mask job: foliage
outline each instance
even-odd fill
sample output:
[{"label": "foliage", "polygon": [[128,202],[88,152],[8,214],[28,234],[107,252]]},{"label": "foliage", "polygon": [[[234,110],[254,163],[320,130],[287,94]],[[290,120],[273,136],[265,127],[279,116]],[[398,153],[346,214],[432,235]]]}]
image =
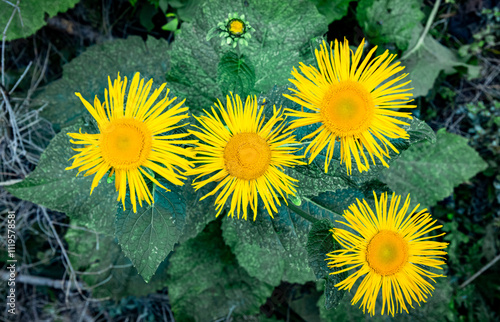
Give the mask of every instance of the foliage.
[{"label": "foliage", "polygon": [[257,220],[253,222],[229,220],[224,221],[222,225],[224,240],[230,247],[241,265],[247,270],[249,274],[276,287],[282,280],[292,283],[303,283],[314,280],[314,276],[307,262],[307,255],[306,244],[308,234],[312,224],[297,214],[297,211],[303,211],[314,218],[327,218],[333,221],[333,214],[310,203],[304,202],[300,207],[294,206],[289,202],[288,208],[285,204],[278,207],[278,213],[272,218],[265,212],[264,207],[260,207]]},{"label": "foliage", "polygon": [[326,254],[331,252],[340,248],[340,246],[334,239],[330,230],[335,226],[330,220],[322,220],[314,223],[309,233],[307,244],[308,258],[310,267],[313,269],[317,279],[325,279],[325,289],[324,293],[325,297],[325,308],[329,310],[337,306],[342,298],[344,297],[345,291],[342,291],[335,289],[335,285],[347,277],[346,273],[332,275],[330,270],[327,265],[326,258]]},{"label": "foliage", "polygon": [[105,298],[109,297],[113,299],[118,300],[130,295],[139,296],[143,296],[166,287],[166,278],[165,263],[161,265],[162,269],[153,277],[149,283],[146,283],[133,266],[131,262],[122,252],[114,237],[91,232],[80,229],[70,228],[65,235],[72,265],[77,270],[82,272],[82,278],[88,287],[92,289],[94,298]]},{"label": "foliage", "polygon": [[168,44],[165,40],[149,37],[146,42],[136,36],[132,36],[125,39],[118,39],[90,47],[83,53],[64,66],[62,78],[49,84],[37,97],[40,101],[48,103],[48,107],[43,111],[42,115],[53,123],[55,127],[61,128],[76,122],[84,115],[89,114],[78,97],[74,93],[79,91],[86,100],[92,104],[95,96],[104,102],[104,89],[108,87],[108,78],[115,79],[118,73],[122,76],[131,79],[136,72],[140,72],[142,77],[148,80],[152,78],[154,82],[152,90],[158,88],[165,80],[165,75],[169,68]]},{"label": "foliage", "polygon": [[[178,242],[184,223],[186,208],[186,201],[178,195],[176,190],[172,191],[166,191],[162,188],[152,183],[153,204],[149,205],[145,203],[138,209],[137,214],[133,212],[132,205],[127,198],[126,211],[121,206],[117,214],[116,227],[116,236],[124,252],[147,282],[154,273],[158,266],[173,249],[175,244]],[[165,186],[166,182],[162,179],[160,183]]]},{"label": "foliage", "polygon": [[169,277],[167,281],[173,310],[177,320],[184,321],[195,320],[199,321],[206,320],[213,320],[227,316],[230,311],[237,317],[246,314],[258,313],[259,307],[272,292],[272,287],[266,283],[250,276],[245,269],[239,266],[237,260],[221,237],[220,219],[209,224],[199,235],[180,245],[170,259],[168,271]]},{"label": "foliage", "polygon": [[217,69],[217,82],[222,93],[230,93],[228,92],[238,93],[244,98],[250,94],[255,85],[255,70],[251,61],[249,58],[243,55],[240,58],[238,54],[232,52],[226,52],[220,60]]},{"label": "foliage", "polygon": [[[294,0],[290,2],[284,2],[276,0],[264,0],[257,3],[251,2],[247,4],[227,1],[208,0],[201,8],[193,22],[183,24],[182,32],[176,40],[170,53],[172,66],[167,78],[174,94],[186,98],[186,104],[194,111],[199,111],[212,105],[215,100],[224,96],[217,82],[217,63],[226,52],[228,48],[221,46],[220,41],[216,37],[206,43],[205,38],[208,31],[226,18],[228,13],[227,8],[231,8],[231,12],[244,13],[246,18],[255,30],[249,42],[249,46],[244,48],[243,54],[251,59],[255,72],[255,92],[267,91],[275,84],[282,85],[287,84],[291,68],[303,60],[301,53],[305,47],[309,46],[310,39],[320,35],[326,31],[325,18],[319,14],[313,5],[303,0]],[[310,62],[312,57],[308,56],[306,62]],[[226,88],[223,81],[222,88]]]},{"label": "foliage", "polygon": [[134,214],[130,201],[126,205],[126,211],[120,206],[116,218],[116,236],[125,254],[132,262],[147,283],[160,264],[173,250],[175,244],[195,236],[203,229],[206,224],[215,218],[215,213],[212,197],[199,202],[202,192],[208,192],[204,189],[195,193],[189,181],[182,187],[174,186],[159,177],[159,182],[171,191],[166,191],[162,188],[152,183],[149,184],[153,197],[154,202],[151,206],[146,203]]},{"label": "foliage", "polygon": [[61,0],[57,1],[49,0],[23,0],[19,2],[19,10],[15,9],[16,1],[0,1],[0,25],[3,31],[4,25],[5,27],[13,14],[14,16],[12,19],[6,34],[6,40],[8,41],[20,38],[29,37],[46,24],[45,17],[46,13],[50,17],[54,16],[59,12],[63,12],[75,6],[75,4],[79,2],[79,0]]},{"label": "foliage", "polygon": [[456,67],[467,67],[469,78],[474,78],[479,75],[480,67],[469,65],[462,62],[455,51],[441,44],[429,34],[425,35],[424,40],[418,48],[414,48],[417,44],[418,40],[422,32],[422,26],[413,29],[409,49],[413,52],[410,54],[404,53],[402,57],[406,57],[401,63],[406,67],[404,71],[409,73],[409,76],[412,81],[413,92],[414,96],[425,96],[433,86],[436,79],[441,71],[448,75],[457,72]]},{"label": "foliage", "polygon": [[327,22],[330,23],[334,21],[339,20],[345,16],[348,12],[349,4],[356,0],[308,0],[315,4],[319,12],[327,18]]},{"label": "foliage", "polygon": [[74,222],[107,235],[114,235],[114,214],[116,210],[116,204],[117,194],[113,185],[101,182],[90,196],[90,189],[93,178],[77,175],[77,169],[65,171],[65,167],[72,165],[68,160],[74,155],[73,146],[67,133],[77,133],[81,127],[82,132],[95,133],[95,128],[89,125],[77,124],[64,129],[52,139],[49,145],[42,155],[35,170],[21,182],[7,187],[7,191],[19,198],[39,204],[53,210],[66,213]]},{"label": "foliage", "polygon": [[410,193],[412,198],[416,198],[420,204],[427,206],[432,206],[452,193],[455,186],[468,180],[479,172],[485,170],[487,165],[475,151],[467,145],[467,139],[440,129],[437,135],[436,145],[426,142],[411,147],[382,174],[382,180],[394,191],[399,194]]},{"label": "foliage", "polygon": [[421,0],[362,0],[358,4],[356,16],[359,23],[370,40],[375,44],[380,45],[394,43],[400,50],[405,50],[409,47],[412,34],[415,28],[423,18],[424,16],[420,9]]},{"label": "foliage", "polygon": [[[69,220],[57,228],[77,276],[94,299],[110,298],[121,303],[103,304],[97,311],[119,320],[125,311],[139,310],[139,297],[162,290],[168,294],[176,319],[180,321],[221,319],[275,321],[285,318],[310,321],[363,320],[367,318],[359,308],[350,305],[356,286],[348,295],[334,287],[346,274],[331,275],[325,259],[326,254],[339,247],[328,229],[341,224],[343,212],[359,198],[373,204],[373,191],[412,195],[412,203],[427,206],[446,232],[448,268],[442,273],[449,278],[437,278],[436,289],[426,303],[394,318],[375,316],[375,320],[453,321],[458,320],[496,320],[499,288],[498,265],[491,268],[465,287],[459,286],[497,256],[500,250],[498,210],[500,186],[498,171],[500,114],[493,73],[488,76],[483,96],[477,94],[471,102],[452,104],[451,116],[446,104],[469,94],[461,81],[479,76],[480,67],[473,64],[486,58],[470,56],[497,53],[493,36],[498,33],[498,10],[485,11],[481,19],[487,22],[476,29],[470,43],[459,47],[447,33],[448,18],[440,13],[460,6],[445,4],[439,8],[441,21],[423,34],[423,23],[426,2],[393,0],[292,0],[220,1],[216,0],[130,0],[135,7],[127,17],[132,17],[130,30],[144,30],[141,37],[131,36],[77,49],[84,52],[64,66],[62,78],[48,84],[33,100],[38,106],[46,103],[43,114],[59,132],[44,151],[35,170],[18,183],[5,185],[7,191],[17,197],[66,214]],[[415,95],[419,97],[413,118],[406,127],[410,140],[390,139],[400,154],[390,151],[389,169],[377,161],[368,172],[347,174],[337,147],[326,175],[324,169],[324,151],[312,163],[284,170],[297,180],[297,195],[282,202],[272,219],[260,204],[256,221],[227,218],[225,210],[216,220],[213,196],[200,201],[216,184],[194,191],[189,177],[181,187],[161,180],[169,192],[147,181],[154,200],[154,205],[143,204],[134,214],[128,201],[125,210],[116,202],[115,185],[103,178],[93,193],[89,194],[93,177],[76,176],[77,170],[65,171],[74,153],[67,132],[97,133],[94,123],[74,92],[80,92],[90,103],[95,96],[102,100],[108,77],[114,78],[118,73],[129,78],[137,71],[144,77],[154,79],[153,90],[165,81],[173,94],[185,100],[194,115],[231,91],[244,96],[255,93],[267,119],[273,112],[273,106],[298,110],[303,108],[282,96],[291,93],[290,71],[300,63],[315,65],[314,50],[323,38],[329,41],[340,32],[350,41],[358,42],[356,21],[367,39],[367,49],[374,45],[400,55]],[[26,8],[32,1],[21,1],[21,14],[26,27],[21,28],[16,15],[6,36],[7,40],[29,35],[44,24],[43,15],[51,16],[72,6],[74,1],[38,2]],[[207,33],[231,12],[242,13],[255,30],[246,47],[231,48],[216,38],[206,41]],[[155,26],[152,19],[160,10],[172,21],[162,28],[176,33],[172,47],[152,31]],[[447,76],[446,88],[463,87],[464,92],[438,89],[439,101],[427,93]],[[133,320],[159,318],[147,306]],[[318,126],[312,125],[293,131],[299,141]],[[0,21],[10,18],[10,5],[0,1]],[[50,257],[47,243],[40,242],[38,259]],[[434,129],[443,125],[457,133],[467,133],[470,139],[441,130],[435,136]],[[265,303],[274,303],[276,308],[272,316],[262,309]],[[0,123],[8,119],[0,107]],[[57,258],[59,271],[65,271],[66,267]],[[56,260],[51,261],[43,272],[50,271]],[[56,315],[56,307],[43,309]],[[32,273],[37,272],[34,264],[29,264]]]}]

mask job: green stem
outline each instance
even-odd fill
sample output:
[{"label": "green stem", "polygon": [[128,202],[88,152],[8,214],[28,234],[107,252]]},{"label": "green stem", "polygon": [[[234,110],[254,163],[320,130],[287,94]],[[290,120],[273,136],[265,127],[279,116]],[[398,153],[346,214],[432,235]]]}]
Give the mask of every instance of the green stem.
[{"label": "green stem", "polygon": [[290,201],[288,201],[288,203],[287,207],[295,213],[303,218],[313,224],[319,221],[318,219],[310,215],[295,205]]},{"label": "green stem", "polygon": [[240,46],[239,41],[236,47],[237,47],[238,60],[240,60],[242,56],[240,48]]},{"label": "green stem", "polygon": [[401,60],[405,60],[417,50],[420,48],[424,41],[425,37],[429,31],[430,28],[434,20],[438,10],[441,0],[436,0],[431,13],[426,23],[425,27],[416,44],[413,48],[404,54],[401,58]]}]

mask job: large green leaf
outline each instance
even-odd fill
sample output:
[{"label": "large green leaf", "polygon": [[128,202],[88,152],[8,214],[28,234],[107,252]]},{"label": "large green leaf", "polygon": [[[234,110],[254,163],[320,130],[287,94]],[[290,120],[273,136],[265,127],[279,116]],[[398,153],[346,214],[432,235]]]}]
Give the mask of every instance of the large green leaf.
[{"label": "large green leaf", "polygon": [[175,244],[193,237],[202,230],[207,223],[215,218],[215,213],[211,198],[199,202],[200,193],[194,193],[189,180],[182,186],[175,186],[160,178],[159,182],[171,191],[166,191],[162,188],[152,183],[150,184],[154,202],[150,205],[143,201],[143,207],[137,207],[137,213],[133,212],[129,197],[126,203],[126,211],[123,210],[121,204],[117,214],[116,227],[116,235],[124,253],[132,262],[147,283],[160,264],[173,250]]},{"label": "large green leaf", "polygon": [[413,31],[409,48],[412,52],[403,54],[404,60],[402,60],[402,65],[406,66],[405,71],[409,73],[409,77],[412,81],[411,86],[415,89],[411,90],[414,96],[425,96],[434,85],[436,79],[441,71],[448,75],[458,72],[456,67],[466,67],[470,78],[477,77],[480,71],[480,67],[466,64],[460,60],[458,54],[453,50],[441,44],[429,34],[425,36],[424,40],[418,48],[414,50],[413,49],[417,44],[418,39],[423,31],[423,27],[419,25]]},{"label": "large green leaf", "polygon": [[8,41],[16,39],[29,37],[46,24],[45,15],[48,15],[49,18],[55,16],[59,12],[64,12],[74,6],[80,0],[60,0],[56,1],[52,0],[21,0],[19,4],[19,11],[13,9],[16,2],[16,0],[9,1],[0,1],[0,25],[3,33],[3,29],[7,24],[13,13],[15,14],[7,30],[6,39]]},{"label": "large green leaf", "polygon": [[249,58],[244,55],[240,57],[235,52],[226,52],[221,59],[218,65],[217,72],[217,80],[222,93],[227,93],[232,92],[239,95],[244,98],[251,92],[255,84],[255,71],[252,63]]},{"label": "large green leaf", "polygon": [[379,45],[394,43],[400,50],[406,50],[409,45],[413,30],[420,22],[425,17],[420,9],[421,4],[421,0],[361,0],[358,5],[356,14],[358,22],[372,43]]},{"label": "large green leaf", "polygon": [[169,288],[169,295],[176,320],[181,321],[213,321],[219,318],[225,318],[231,310],[233,318],[244,315],[258,313],[260,307],[272,293],[273,287],[249,275],[244,268],[240,267],[235,257],[224,243],[221,237],[220,220],[209,224],[204,231],[194,238],[189,240],[178,247],[169,260],[170,264],[168,270],[169,277],[167,281]]},{"label": "large green leaf", "polygon": [[432,206],[452,193],[454,187],[468,180],[479,172],[485,170],[487,165],[473,148],[467,145],[467,139],[455,134],[448,133],[443,129],[438,131],[436,143],[424,142],[413,146],[403,153],[399,159],[391,164],[390,168],[384,171],[381,175],[382,180],[394,191],[398,194],[411,194],[412,199],[416,199],[420,203],[428,207]]},{"label": "large green leaf", "polygon": [[326,218],[332,220],[337,217],[332,213],[303,199],[301,206],[295,206],[289,200],[289,207],[283,204],[278,209],[278,213],[273,214],[274,220],[269,216],[262,206],[260,205],[256,221],[247,221],[228,218],[223,222],[223,233],[224,239],[234,252],[240,264],[247,270],[250,275],[275,286],[283,280],[292,283],[304,283],[315,279],[313,273],[308,265],[306,245],[311,223],[295,213],[297,211],[303,212],[306,216],[310,216],[316,219]]},{"label": "large green leaf", "polygon": [[327,18],[327,22],[330,23],[336,20],[340,20],[342,18],[347,15],[350,2],[355,0],[308,0],[315,4],[319,12]]},{"label": "large green leaf", "polygon": [[310,201],[319,206],[329,210],[339,215],[343,215],[345,209],[346,211],[350,205],[356,202],[356,199],[363,199],[364,195],[360,189],[347,188],[341,189],[324,192],[318,195],[311,198]]},{"label": "large green leaf", "polygon": [[167,256],[173,249],[175,244],[178,242],[184,223],[186,208],[186,201],[180,196],[179,191],[182,187],[176,187],[168,184],[161,179],[160,183],[172,190],[168,191],[154,184],[151,190],[153,197],[153,203],[150,205],[143,201],[143,206],[138,208],[136,213],[133,212],[133,208],[127,193],[126,211],[121,206],[118,210],[116,224],[116,236],[126,256],[131,259],[139,274],[148,282],[155,272],[158,266]]},{"label": "large green leaf", "polygon": [[78,173],[77,169],[65,170],[72,162],[68,160],[77,153],[71,149],[78,147],[70,143],[70,138],[66,133],[77,133],[81,127],[82,133],[96,133],[94,127],[83,125],[75,125],[65,128],[53,138],[49,145],[42,155],[35,170],[20,183],[6,187],[6,190],[21,199],[27,200],[54,210],[66,213],[73,223],[86,226],[103,234],[114,235],[114,217],[117,207],[117,196],[114,185],[106,183],[106,179],[102,180],[90,196],[90,190],[93,176],[75,175]]},{"label": "large green leaf", "polygon": [[147,80],[154,78],[153,90],[165,82],[165,75],[169,67],[168,44],[165,40],[149,37],[146,42],[136,36],[132,36],[125,39],[118,39],[89,47],[86,51],[67,64],[63,66],[63,77],[49,84],[36,98],[49,104],[41,114],[53,123],[55,127],[63,127],[74,123],[83,116],[89,113],[74,92],[80,92],[84,98],[92,104],[96,95],[102,102],[104,98],[104,89],[108,87],[108,75],[112,82],[120,72],[121,77],[126,76],[131,80],[136,71]]},{"label": "large green leaf", "polygon": [[72,265],[74,269],[81,272],[81,278],[92,291],[93,298],[101,298],[110,297],[117,300],[127,296],[143,296],[166,287],[166,261],[161,267],[156,275],[152,277],[150,282],[146,283],[138,274],[129,259],[125,257],[116,241],[113,237],[99,234],[95,234],[89,231],[74,228],[70,228],[65,235],[65,239],[68,245],[68,252]]},{"label": "large green leaf", "polygon": [[324,219],[313,224],[308,236],[307,247],[309,265],[313,270],[317,279],[325,279],[325,308],[330,309],[337,306],[345,294],[345,290],[343,291],[336,289],[335,285],[347,277],[347,273],[335,274],[329,274],[333,271],[327,266],[326,255],[331,252],[340,248],[340,246],[334,239],[330,230],[334,227],[334,223],[327,219]]},{"label": "large green leaf", "polygon": [[176,38],[171,53],[172,68],[167,79],[173,87],[174,93],[187,99],[187,105],[196,110],[207,108],[217,99],[229,93],[221,93],[217,81],[217,65],[220,59],[230,47],[221,45],[220,40],[216,37],[207,42],[205,38],[208,31],[219,22],[227,18],[228,13],[237,12],[241,14],[245,14],[245,18],[255,30],[252,34],[248,47],[241,48],[242,53],[251,60],[255,69],[255,88],[256,92],[267,91],[275,84],[282,85],[287,84],[293,66],[298,66],[299,60],[310,64],[312,55],[305,60],[302,54],[312,38],[320,36],[328,30],[325,18],[319,14],[314,5],[306,0],[294,0],[285,2],[277,0],[266,0],[243,2],[236,2],[228,0],[209,0],[203,5],[192,23],[183,23],[181,34]]}]

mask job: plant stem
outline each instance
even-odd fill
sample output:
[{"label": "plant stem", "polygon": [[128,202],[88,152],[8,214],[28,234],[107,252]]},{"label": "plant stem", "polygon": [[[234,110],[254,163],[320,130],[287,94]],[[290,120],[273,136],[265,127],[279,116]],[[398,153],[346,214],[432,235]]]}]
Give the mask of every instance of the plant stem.
[{"label": "plant stem", "polygon": [[500,260],[500,255],[497,255],[495,258],[483,267],[471,277],[463,283],[460,286],[461,289],[468,285],[485,271],[492,266],[499,260]]},{"label": "plant stem", "polygon": [[401,60],[405,60],[417,50],[421,47],[433,21],[434,21],[436,15],[440,4],[441,0],[436,0],[436,1],[431,12],[430,16],[429,16],[424,29],[417,42],[413,48],[405,53],[401,58]]},{"label": "plant stem", "polygon": [[295,205],[290,201],[289,200],[287,207],[295,213],[303,218],[313,224],[319,221],[318,219],[310,215]]}]

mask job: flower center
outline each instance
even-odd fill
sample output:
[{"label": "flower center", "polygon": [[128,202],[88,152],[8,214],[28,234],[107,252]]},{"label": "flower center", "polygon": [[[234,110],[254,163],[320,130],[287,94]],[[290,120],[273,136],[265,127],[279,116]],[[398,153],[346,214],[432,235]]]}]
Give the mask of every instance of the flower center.
[{"label": "flower center", "polygon": [[400,271],[404,267],[408,260],[408,244],[398,233],[387,230],[381,230],[372,238],[367,247],[366,258],[370,267],[378,274],[385,276],[394,274]]},{"label": "flower center", "polygon": [[226,169],[231,175],[241,179],[250,180],[258,178],[264,174],[270,164],[271,158],[271,151],[268,143],[256,133],[240,133],[233,136],[226,145],[224,152],[224,158]]},{"label": "flower center", "polygon": [[229,22],[229,30],[231,34],[236,35],[241,35],[244,31],[245,26],[243,22],[242,21],[237,19],[234,19]]},{"label": "flower center", "polygon": [[105,161],[115,168],[124,170],[135,169],[146,161],[151,151],[152,143],[152,133],[144,123],[132,118],[121,118],[112,121],[105,129],[101,131],[100,142],[102,154]]},{"label": "flower center", "polygon": [[335,84],[331,84],[321,103],[321,113],[325,125],[330,131],[338,136],[348,136],[358,134],[369,129],[374,115],[374,104],[370,93],[359,83],[348,80]]}]

